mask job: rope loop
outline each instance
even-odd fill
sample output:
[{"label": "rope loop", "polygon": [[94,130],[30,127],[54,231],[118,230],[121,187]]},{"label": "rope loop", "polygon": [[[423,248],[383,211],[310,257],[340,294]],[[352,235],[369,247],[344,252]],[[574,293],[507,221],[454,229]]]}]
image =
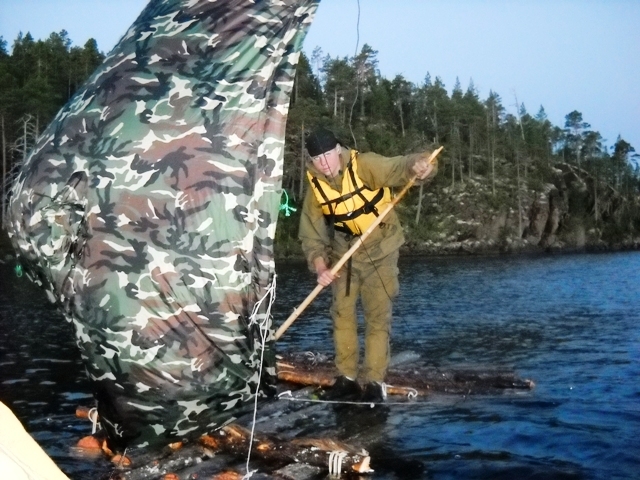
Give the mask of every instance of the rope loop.
[{"label": "rope loop", "polygon": [[329,459],[328,463],[329,473],[330,476],[340,476],[342,472],[342,463],[344,459],[347,455],[347,452],[343,451],[332,451],[329,455]]},{"label": "rope loop", "polygon": [[94,407],[89,410],[88,415],[89,420],[92,422],[92,435],[94,435],[97,431],[99,426],[98,417],[98,412],[96,407]]},{"label": "rope loop", "polygon": [[293,213],[297,211],[298,210],[294,207],[292,205],[287,192],[284,188],[283,193],[285,197],[279,207],[279,210],[284,212],[285,216],[288,217]]},{"label": "rope loop", "polygon": [[408,389],[410,390],[408,394],[407,393],[407,398],[411,400],[416,399],[418,396],[418,392],[416,389],[412,388]]},{"label": "rope loop", "polygon": [[[271,311],[276,295],[276,285],[277,275],[274,273],[272,282],[267,288],[262,298],[259,299],[254,306],[250,318],[249,326],[252,326],[257,324],[259,328],[260,338],[260,356],[258,370],[257,388],[258,390],[261,383],[264,361],[264,353],[266,348],[267,340],[271,331]],[[254,474],[250,469],[251,450],[253,445],[255,434],[255,426],[257,417],[258,401],[258,392],[257,390],[254,399],[253,414],[250,436],[249,445],[246,462],[246,474],[244,478],[248,479]],[[264,303],[266,303],[266,308],[263,314],[259,313]]]}]

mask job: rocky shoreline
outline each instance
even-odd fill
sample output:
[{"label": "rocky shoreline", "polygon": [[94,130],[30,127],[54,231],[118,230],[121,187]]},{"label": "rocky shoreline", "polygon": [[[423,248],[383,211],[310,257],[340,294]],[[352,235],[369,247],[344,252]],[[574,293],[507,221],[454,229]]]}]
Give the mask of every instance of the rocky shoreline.
[{"label": "rocky shoreline", "polygon": [[[573,245],[565,245],[558,242],[553,245],[544,248],[525,240],[517,241],[508,241],[503,246],[490,241],[469,240],[458,242],[440,243],[429,241],[419,241],[407,242],[400,250],[400,258],[421,257],[488,256],[550,255],[608,253],[628,251],[640,251],[640,238],[632,241],[611,245],[601,242],[586,244],[580,247]],[[302,252],[293,253],[289,252],[287,255],[275,255],[276,262],[305,262]]]},{"label": "rocky shoreline", "polygon": [[568,245],[558,242],[546,247],[542,247],[525,239],[512,241],[508,239],[503,245],[492,241],[467,240],[458,242],[442,243],[429,241],[419,242],[412,242],[401,249],[401,256],[462,256],[473,255],[482,256],[486,255],[555,254],[599,253],[640,250],[640,239],[634,239],[626,243],[619,243],[612,245],[602,242],[589,243],[580,246]]}]

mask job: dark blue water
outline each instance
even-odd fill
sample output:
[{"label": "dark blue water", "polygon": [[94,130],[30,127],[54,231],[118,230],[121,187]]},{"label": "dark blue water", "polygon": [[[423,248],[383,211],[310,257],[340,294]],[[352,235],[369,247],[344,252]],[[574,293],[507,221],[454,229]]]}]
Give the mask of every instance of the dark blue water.
[{"label": "dark blue water", "polygon": [[[613,254],[522,257],[415,259],[401,261],[401,295],[396,303],[392,348],[394,352],[413,350],[431,365],[446,368],[462,366],[509,368],[537,383],[534,391],[487,396],[441,396],[423,402],[391,407],[388,418],[376,428],[373,452],[374,479],[498,479],[640,479],[640,253]],[[73,418],[75,406],[90,404],[90,389],[75,348],[71,329],[47,303],[42,293],[23,278],[16,278],[8,264],[0,267],[0,399],[9,405],[58,464],[74,479],[96,478],[110,470],[105,459],[82,459],[71,447],[77,439],[89,433],[87,423]],[[318,298],[278,343],[282,350],[331,352],[331,336],[327,294]],[[276,321],[281,323],[314,286],[314,279],[302,264],[279,264]]]}]

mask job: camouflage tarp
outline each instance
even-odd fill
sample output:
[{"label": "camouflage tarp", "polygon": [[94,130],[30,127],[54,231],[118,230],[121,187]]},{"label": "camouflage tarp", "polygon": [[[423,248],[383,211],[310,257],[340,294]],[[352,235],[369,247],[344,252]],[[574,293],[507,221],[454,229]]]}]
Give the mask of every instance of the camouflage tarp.
[{"label": "camouflage tarp", "polygon": [[[212,429],[253,405],[260,371],[261,327],[251,321],[253,309],[265,294],[274,277],[273,246],[281,187],[285,123],[301,42],[317,8],[318,0],[152,0],[101,66],[48,126],[20,173],[12,192],[9,229],[23,266],[60,306],[73,327],[97,400],[101,421],[115,447],[167,444],[169,439],[191,437]],[[271,328],[265,302],[253,317]],[[275,375],[273,362],[268,360],[262,374],[267,377]]]}]

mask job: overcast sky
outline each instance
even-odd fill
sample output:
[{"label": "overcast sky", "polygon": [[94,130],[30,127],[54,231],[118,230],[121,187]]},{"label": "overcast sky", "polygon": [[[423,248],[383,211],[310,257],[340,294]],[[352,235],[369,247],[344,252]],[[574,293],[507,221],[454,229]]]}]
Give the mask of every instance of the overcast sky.
[{"label": "overcast sky", "polygon": [[[317,46],[331,56],[351,56],[366,43],[378,51],[379,68],[382,75],[390,79],[399,74],[419,85],[428,73],[440,77],[450,92],[458,77],[465,91],[472,79],[483,100],[491,89],[498,93],[508,111],[515,112],[515,96],[534,115],[542,104],[554,125],[564,126],[565,115],[574,110],[581,111],[584,119],[612,145],[619,134],[640,152],[640,0],[396,0],[360,0],[359,40],[358,35],[358,0],[322,0],[304,45],[307,55]],[[35,39],[45,39],[50,33],[66,29],[75,45],[82,45],[91,37],[96,39],[101,51],[109,52],[146,4],[148,0],[0,0],[0,35],[11,45],[19,31],[31,33]]]}]

